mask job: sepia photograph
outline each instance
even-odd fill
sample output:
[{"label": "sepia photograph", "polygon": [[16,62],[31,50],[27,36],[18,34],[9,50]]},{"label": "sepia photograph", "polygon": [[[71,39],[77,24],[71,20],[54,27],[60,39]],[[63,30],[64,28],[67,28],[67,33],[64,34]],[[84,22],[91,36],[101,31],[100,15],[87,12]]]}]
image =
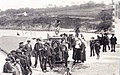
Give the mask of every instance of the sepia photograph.
[{"label": "sepia photograph", "polygon": [[0,75],[120,75],[120,0],[0,0]]}]

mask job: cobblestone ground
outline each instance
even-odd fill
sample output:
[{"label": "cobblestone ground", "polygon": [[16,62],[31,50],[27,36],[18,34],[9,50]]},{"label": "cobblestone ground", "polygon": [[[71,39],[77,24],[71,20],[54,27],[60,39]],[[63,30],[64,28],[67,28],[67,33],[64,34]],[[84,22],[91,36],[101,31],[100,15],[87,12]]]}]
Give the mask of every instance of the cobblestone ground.
[{"label": "cobblestone ground", "polygon": [[[101,54],[101,56],[99,60],[97,59],[95,58],[97,57],[89,57],[89,51],[87,51],[86,56],[87,54],[87,59],[85,63],[77,63],[76,65],[72,66],[73,60],[71,59],[72,57],[72,51],[69,51],[70,56],[69,58],[69,62],[70,60],[68,67],[69,65],[70,70],[72,74],[73,75],[120,75],[119,71],[120,69],[119,70],[120,66],[120,49],[117,49],[116,52],[110,52],[110,50],[107,50],[109,51],[105,53],[101,52],[100,56]],[[60,75],[64,74],[64,73],[66,69],[62,66],[64,65],[59,65],[59,66],[55,68],[52,70],[51,71],[48,66],[48,70],[50,72],[43,73],[39,67],[38,65],[38,68],[33,68],[33,75]]]}]

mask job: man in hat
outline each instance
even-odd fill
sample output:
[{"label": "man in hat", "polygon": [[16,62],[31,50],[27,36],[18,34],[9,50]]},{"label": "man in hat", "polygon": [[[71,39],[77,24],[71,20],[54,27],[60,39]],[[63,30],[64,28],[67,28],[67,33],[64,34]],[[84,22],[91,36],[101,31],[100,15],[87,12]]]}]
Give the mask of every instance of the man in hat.
[{"label": "man in hat", "polygon": [[106,50],[107,44],[109,49],[109,39],[107,35],[109,34],[105,33],[103,37],[103,52],[107,52],[107,48]]},{"label": "man in hat", "polygon": [[40,65],[41,63],[41,68],[43,72],[47,72],[47,62],[49,65],[51,70],[52,68],[52,62],[51,64],[52,60],[52,55],[51,50],[48,43],[45,43],[43,46],[45,47],[40,51],[41,57],[41,61]]},{"label": "man in hat", "polygon": [[23,52],[17,51],[18,59],[20,59],[21,68],[22,72],[22,75],[28,75],[30,72],[30,75],[32,74],[32,71],[29,64],[28,65],[27,56],[23,54],[21,53]]},{"label": "man in hat", "polygon": [[7,57],[11,59],[11,63],[14,63],[15,61],[15,57],[10,53],[6,55],[8,56]]},{"label": "man in hat", "polygon": [[12,57],[11,57],[13,60],[14,63],[18,57],[16,52],[17,51],[13,50],[9,53]]},{"label": "man in hat", "polygon": [[23,47],[23,43],[25,42],[20,42],[19,45],[19,47]]},{"label": "man in hat", "polygon": [[113,33],[111,39],[110,37],[111,47],[111,52],[115,52],[115,46],[117,43],[117,39],[114,35]]},{"label": "man in hat", "polygon": [[76,46],[76,41],[74,37],[72,40],[72,44],[73,52],[72,57],[74,61],[75,59],[76,51],[75,44]]},{"label": "man in hat", "polygon": [[11,59],[9,58],[4,59],[6,60],[6,61],[3,68],[3,72],[6,73],[12,73],[14,75],[15,75],[14,72],[15,73],[13,68],[11,64]]},{"label": "man in hat", "polygon": [[61,48],[63,56],[63,59],[65,63],[65,67],[69,66],[68,65],[68,56],[69,58],[68,50],[65,44],[62,44]]},{"label": "man in hat", "polygon": [[44,45],[45,47],[44,48],[46,52],[46,56],[48,61],[48,63],[50,67],[51,70],[53,68],[52,59],[53,49],[54,48],[50,47],[49,43],[45,43]]},{"label": "man in hat", "polygon": [[32,65],[31,58],[32,46],[30,43],[32,41],[28,40],[27,39],[27,44],[25,44],[26,54],[28,57],[28,64],[31,66]]},{"label": "man in hat", "polygon": [[71,49],[72,45],[72,41],[73,37],[72,39],[73,34],[69,34],[68,38],[67,36],[68,45],[68,49],[72,50]]},{"label": "man in hat", "polygon": [[95,56],[95,51],[94,53],[95,46],[95,42],[94,37],[91,37],[90,44],[90,57]]},{"label": "man in hat", "polygon": [[37,66],[37,62],[39,56],[39,58],[40,65],[42,65],[41,62],[41,51],[43,48],[43,47],[42,43],[39,42],[42,41],[38,38],[37,40],[36,38],[36,43],[34,47],[35,57],[35,62],[34,66],[36,69]]},{"label": "man in hat", "polygon": [[24,48],[23,42],[20,42],[19,45],[18,49],[15,51],[20,52],[25,51]]}]

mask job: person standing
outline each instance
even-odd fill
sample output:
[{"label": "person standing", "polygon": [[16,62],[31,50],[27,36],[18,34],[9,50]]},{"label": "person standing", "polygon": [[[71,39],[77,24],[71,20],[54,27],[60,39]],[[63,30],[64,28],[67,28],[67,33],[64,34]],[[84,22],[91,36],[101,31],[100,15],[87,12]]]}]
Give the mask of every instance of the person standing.
[{"label": "person standing", "polygon": [[63,44],[61,48],[61,49],[63,53],[63,58],[65,65],[66,68],[68,66],[68,62],[67,64],[68,60],[67,62],[69,55],[68,56],[68,51],[66,45]]},{"label": "person standing", "polygon": [[76,38],[76,42],[75,49],[76,49],[75,54],[75,61],[73,62],[76,62],[76,59],[78,63],[80,59],[81,61],[81,48],[80,47],[81,43],[81,39],[80,38]]},{"label": "person standing", "polygon": [[39,61],[41,66],[41,51],[43,48],[42,42],[41,44],[40,41],[42,41],[38,38],[37,40],[36,38],[36,42],[37,42],[34,47],[35,57],[35,62],[34,66],[36,69],[37,66],[37,62],[39,56]]},{"label": "person standing", "polygon": [[100,42],[97,40],[95,40],[95,49],[97,57],[98,60],[100,57],[100,50],[101,46],[100,48]]},{"label": "person standing", "polygon": [[47,72],[47,65],[46,67],[47,63],[47,49],[45,49],[45,47],[40,51],[41,55],[41,61],[40,65],[41,63],[41,68],[43,72]]},{"label": "person standing", "polygon": [[22,71],[22,75],[26,75],[30,74],[31,75],[32,73],[32,71],[29,65],[28,66],[27,56],[25,56],[23,52],[23,55],[22,52],[17,52],[17,54],[19,58],[17,59],[20,59],[21,69]]},{"label": "person standing", "polygon": [[72,58],[75,62],[75,58],[76,48],[75,49],[76,42],[74,37],[72,41],[72,45],[73,51]]},{"label": "person standing", "polygon": [[109,43],[108,37],[106,32],[103,37],[103,52],[107,52],[107,49],[106,48]]},{"label": "person standing", "polygon": [[24,42],[20,42],[19,45],[19,47],[15,50],[18,52],[22,52],[24,48],[24,44],[23,46]]},{"label": "person standing", "polygon": [[110,37],[109,39],[108,34],[106,34],[106,35],[108,42],[107,47],[108,45],[108,50],[110,50],[110,44],[109,46],[110,42]]},{"label": "person standing", "polygon": [[60,61],[61,60],[60,58],[60,54],[59,50],[60,52],[60,47],[58,43],[57,42],[56,40],[53,46],[54,52],[54,64],[56,61]]},{"label": "person standing", "polygon": [[50,47],[49,43],[45,43],[44,45],[45,47],[44,48],[46,52],[46,56],[48,61],[48,63],[50,67],[51,70],[53,68],[52,59],[53,49],[54,48]]},{"label": "person standing", "polygon": [[72,43],[72,36],[74,35],[70,34],[69,35],[67,39],[68,43],[68,49],[70,49],[71,51]]},{"label": "person standing", "polygon": [[114,35],[113,33],[111,39],[110,37],[111,47],[111,52],[115,52],[115,46],[117,43],[117,39]]},{"label": "person standing", "polygon": [[27,44],[25,44],[26,54],[28,57],[28,64],[31,66],[32,65],[31,58],[32,46],[30,43],[32,41],[28,40],[27,39]]},{"label": "person standing", "polygon": [[15,66],[16,71],[16,75],[22,75],[22,70],[20,62],[20,59],[16,59],[16,62],[14,66]]},{"label": "person standing", "polygon": [[102,33],[100,38],[100,36],[97,36],[97,37],[99,40],[101,47],[103,44],[103,37],[104,37]]},{"label": "person standing", "polygon": [[24,48],[22,52],[21,58],[22,58],[26,61],[24,61],[26,65],[25,68],[27,73],[27,69],[28,70],[28,74],[32,75],[30,74],[32,74],[32,70],[29,63],[29,58],[27,54],[27,50]]},{"label": "person standing", "polygon": [[90,44],[90,57],[95,56],[95,51],[94,53],[95,46],[95,42],[94,37],[91,37]]},{"label": "person standing", "polygon": [[86,49],[85,43],[81,42],[80,48],[81,50],[81,61],[83,64],[85,60],[86,62],[86,53],[85,49]]}]

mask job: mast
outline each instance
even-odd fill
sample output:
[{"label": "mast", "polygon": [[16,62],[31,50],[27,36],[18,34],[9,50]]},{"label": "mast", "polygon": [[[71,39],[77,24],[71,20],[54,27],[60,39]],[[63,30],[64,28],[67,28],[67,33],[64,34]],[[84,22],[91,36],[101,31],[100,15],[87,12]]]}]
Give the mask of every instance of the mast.
[{"label": "mast", "polygon": [[55,34],[58,35],[60,31],[60,22],[61,24],[60,20],[57,19],[55,23]]}]

